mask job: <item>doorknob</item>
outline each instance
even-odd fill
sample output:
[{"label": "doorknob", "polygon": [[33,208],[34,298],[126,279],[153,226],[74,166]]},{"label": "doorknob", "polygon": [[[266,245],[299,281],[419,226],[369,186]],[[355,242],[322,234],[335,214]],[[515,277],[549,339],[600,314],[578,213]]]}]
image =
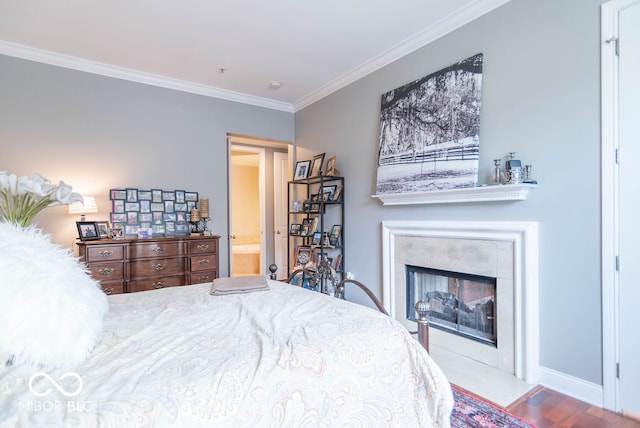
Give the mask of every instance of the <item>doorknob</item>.
[{"label": "doorknob", "polygon": [[278,230],[277,232],[276,230],[276,234],[279,235],[282,233]]},{"label": "doorknob", "polygon": [[229,239],[236,239],[236,235],[229,235]]}]

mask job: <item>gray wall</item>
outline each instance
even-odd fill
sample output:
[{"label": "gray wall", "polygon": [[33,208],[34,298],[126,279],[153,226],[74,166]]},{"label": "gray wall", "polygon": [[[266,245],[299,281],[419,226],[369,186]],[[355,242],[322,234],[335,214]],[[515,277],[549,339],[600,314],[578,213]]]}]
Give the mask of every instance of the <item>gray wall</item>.
[{"label": "gray wall", "polygon": [[[540,226],[540,250],[539,254],[541,366],[601,385],[600,176],[599,36],[600,0],[514,0],[440,39],[296,113],[296,143],[298,147],[337,156],[337,167],[345,176],[346,216],[345,224],[346,268],[380,295],[381,273],[381,221],[391,220],[538,221]],[[513,202],[389,207],[369,197],[375,193],[380,95],[479,52],[485,53],[481,119],[480,182],[491,182],[494,158],[501,158],[513,151],[524,161],[533,165],[533,174],[540,184],[525,202]]]},{"label": "gray wall", "polygon": [[[209,224],[213,232],[222,236],[220,265],[222,275],[228,274],[227,231],[227,133],[256,136],[278,140],[292,141],[294,136],[294,114],[124,81],[8,57],[0,56],[0,170],[27,176],[37,172],[55,182],[63,180],[80,193],[96,195],[100,213],[89,215],[87,220],[107,220],[110,209],[108,189],[122,187],[180,189],[199,192],[201,197],[210,198],[212,220]],[[47,208],[36,220],[39,226],[53,235],[54,241],[71,247],[77,234],[74,221],[79,218],[69,216],[65,207]]]}]

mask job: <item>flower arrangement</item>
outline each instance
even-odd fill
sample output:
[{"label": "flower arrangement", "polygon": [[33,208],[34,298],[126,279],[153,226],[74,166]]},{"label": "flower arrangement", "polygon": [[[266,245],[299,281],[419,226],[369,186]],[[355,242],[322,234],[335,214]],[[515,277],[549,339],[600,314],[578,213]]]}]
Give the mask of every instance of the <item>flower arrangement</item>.
[{"label": "flower arrangement", "polygon": [[72,191],[72,187],[61,181],[55,186],[49,180],[36,173],[30,177],[22,176],[18,177],[14,174],[10,174],[4,171],[0,171],[0,219],[18,224],[24,227],[28,226],[36,215],[46,207],[71,204],[75,202],[82,202],[84,198],[79,194]]}]

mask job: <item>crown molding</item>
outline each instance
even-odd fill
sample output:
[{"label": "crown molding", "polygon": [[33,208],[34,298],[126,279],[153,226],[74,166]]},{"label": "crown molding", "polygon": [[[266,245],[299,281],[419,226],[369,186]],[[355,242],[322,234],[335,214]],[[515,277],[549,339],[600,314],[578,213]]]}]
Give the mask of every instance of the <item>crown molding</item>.
[{"label": "crown molding", "polygon": [[292,104],[272,100],[195,83],[125,68],[97,62],[13,43],[0,40],[0,54],[94,74],[145,84],[215,98],[277,110],[294,113]]},{"label": "crown molding", "polygon": [[453,31],[486,14],[511,0],[478,0],[472,4],[461,8],[433,25],[421,31],[386,51],[318,89],[294,103],[294,111],[298,111],[342,88],[378,70]]}]

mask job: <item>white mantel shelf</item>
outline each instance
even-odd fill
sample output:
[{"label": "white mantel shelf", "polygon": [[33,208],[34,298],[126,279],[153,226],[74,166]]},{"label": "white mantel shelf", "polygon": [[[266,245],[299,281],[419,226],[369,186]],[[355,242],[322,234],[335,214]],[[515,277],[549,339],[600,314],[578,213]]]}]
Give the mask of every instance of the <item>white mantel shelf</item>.
[{"label": "white mantel shelf", "polygon": [[538,186],[535,184],[507,184],[503,185],[493,185],[445,190],[438,190],[429,192],[415,193],[380,194],[372,195],[372,197],[380,199],[383,205],[437,204],[501,201],[509,201],[526,200],[529,191]]}]

